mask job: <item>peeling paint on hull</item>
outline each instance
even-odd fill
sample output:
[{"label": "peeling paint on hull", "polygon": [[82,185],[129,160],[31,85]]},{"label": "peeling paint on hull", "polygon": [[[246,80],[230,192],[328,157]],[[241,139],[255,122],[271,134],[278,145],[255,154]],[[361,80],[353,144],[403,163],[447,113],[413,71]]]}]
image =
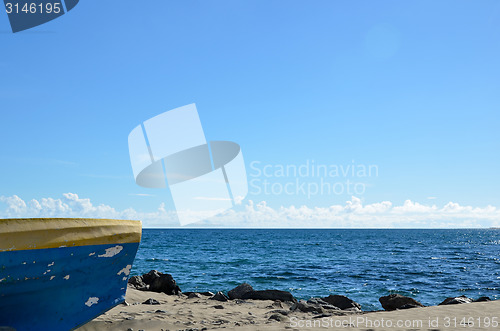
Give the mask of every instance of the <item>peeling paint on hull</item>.
[{"label": "peeling paint on hull", "polygon": [[[112,258],[100,258],[95,255],[89,256],[91,252],[99,252],[104,255],[106,250],[117,245],[99,245],[22,251],[0,252],[0,279],[4,279],[0,285],[0,325],[13,327],[19,331],[28,330],[70,330],[85,323],[120,303],[124,301],[128,278],[118,275],[120,271],[133,263],[139,243],[120,244],[124,249]],[[45,274],[47,264],[54,262],[50,273]],[[21,263],[27,260],[37,262],[27,267]]]},{"label": "peeling paint on hull", "polygon": [[141,225],[139,221],[101,220],[91,219],[0,219],[0,325],[14,328],[18,331],[44,330],[59,331],[71,330],[82,325],[124,301],[129,271],[133,263],[140,242],[141,232]]}]

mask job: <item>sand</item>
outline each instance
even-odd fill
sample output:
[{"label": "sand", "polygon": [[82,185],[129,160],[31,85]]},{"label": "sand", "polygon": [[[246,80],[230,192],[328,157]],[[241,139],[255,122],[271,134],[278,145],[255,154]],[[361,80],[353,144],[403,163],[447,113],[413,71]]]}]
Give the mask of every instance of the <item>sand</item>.
[{"label": "sand", "polygon": [[[234,300],[223,302],[211,300],[206,297],[189,299],[185,296],[170,296],[160,293],[138,291],[129,287],[127,291],[126,304],[121,304],[78,329],[78,331],[105,330],[187,330],[211,330],[223,328],[227,330],[341,330],[345,329],[350,330],[500,330],[500,301],[486,302],[418,308],[388,312],[350,313],[344,316],[333,316],[318,318],[316,314],[297,311],[289,312],[290,304],[269,301],[251,300]],[[150,298],[157,300],[160,304],[155,306],[142,303]]]}]

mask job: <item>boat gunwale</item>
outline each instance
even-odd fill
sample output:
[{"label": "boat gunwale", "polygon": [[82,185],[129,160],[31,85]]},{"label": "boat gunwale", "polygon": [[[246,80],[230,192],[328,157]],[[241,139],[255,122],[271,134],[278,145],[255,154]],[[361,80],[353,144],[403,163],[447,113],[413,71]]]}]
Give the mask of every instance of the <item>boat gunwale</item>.
[{"label": "boat gunwale", "polygon": [[39,249],[112,244],[137,243],[141,241],[142,231],[142,222],[137,220],[104,219],[88,218],[13,218],[9,219],[0,219],[0,252]]}]

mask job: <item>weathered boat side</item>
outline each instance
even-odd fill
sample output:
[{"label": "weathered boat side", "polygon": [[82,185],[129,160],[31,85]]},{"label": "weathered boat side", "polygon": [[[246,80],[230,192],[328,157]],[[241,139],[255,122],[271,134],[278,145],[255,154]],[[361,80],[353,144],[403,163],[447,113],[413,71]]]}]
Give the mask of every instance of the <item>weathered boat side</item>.
[{"label": "weathered boat side", "polygon": [[128,277],[139,245],[141,233],[140,221],[99,220],[83,219],[28,219],[26,220],[0,220],[0,326],[11,326],[19,331],[28,330],[72,330],[124,301]]}]

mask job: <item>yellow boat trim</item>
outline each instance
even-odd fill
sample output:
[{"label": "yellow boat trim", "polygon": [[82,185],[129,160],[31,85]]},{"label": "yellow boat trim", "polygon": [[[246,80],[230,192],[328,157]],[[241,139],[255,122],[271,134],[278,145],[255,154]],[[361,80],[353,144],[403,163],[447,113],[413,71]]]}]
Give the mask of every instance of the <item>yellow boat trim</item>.
[{"label": "yellow boat trim", "polygon": [[10,251],[39,249],[93,245],[136,243],[140,242],[141,238],[142,227],[140,221],[126,220],[70,218],[35,218],[33,219],[0,219],[0,251]]}]

